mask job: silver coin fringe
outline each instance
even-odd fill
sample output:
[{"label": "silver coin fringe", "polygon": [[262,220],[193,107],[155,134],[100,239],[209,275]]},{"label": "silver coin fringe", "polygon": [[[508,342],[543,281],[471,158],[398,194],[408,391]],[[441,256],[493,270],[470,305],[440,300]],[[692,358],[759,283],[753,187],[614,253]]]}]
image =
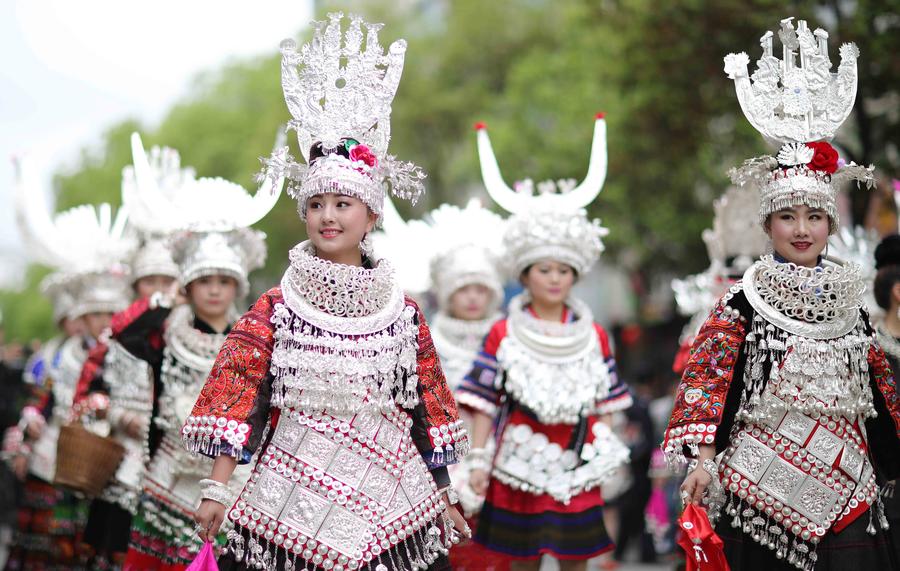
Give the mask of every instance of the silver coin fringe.
[{"label": "silver coin fringe", "polygon": [[[314,571],[320,569],[331,571],[426,571],[440,556],[449,554],[449,547],[442,542],[442,533],[436,525],[431,525],[426,532],[424,527],[416,531],[405,540],[382,552],[378,559],[369,562],[352,560],[343,555],[331,560],[328,555],[330,550],[320,543],[315,550],[308,547],[300,554],[286,551],[272,542],[251,534],[247,537],[235,529],[227,533],[227,549],[234,554],[235,559],[253,569],[268,570],[281,568],[285,571]],[[283,566],[279,567],[279,558],[283,559]]]},{"label": "silver coin fringe", "polygon": [[[817,560],[816,544],[794,536],[790,538],[793,534],[764,513],[741,502],[736,496],[729,494],[724,512],[732,518],[730,524],[732,528],[741,529],[743,533],[755,542],[774,551],[776,558],[785,560],[790,564],[803,571],[814,571]],[[876,504],[869,508],[869,521],[867,532],[873,536],[878,532],[873,519],[877,518],[882,531],[890,528],[880,496],[877,497]]]}]

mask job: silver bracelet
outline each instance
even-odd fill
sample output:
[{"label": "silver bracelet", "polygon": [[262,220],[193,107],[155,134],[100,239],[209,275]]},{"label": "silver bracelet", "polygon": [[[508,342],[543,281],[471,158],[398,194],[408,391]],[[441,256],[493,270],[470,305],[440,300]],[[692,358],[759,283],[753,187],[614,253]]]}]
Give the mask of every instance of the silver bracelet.
[{"label": "silver bracelet", "polygon": [[450,505],[457,505],[460,501],[459,496],[455,488],[451,485],[438,491],[442,493],[446,493],[448,501]]},{"label": "silver bracelet", "polygon": [[491,460],[486,448],[472,448],[463,460],[471,470],[477,470],[490,471]]},{"label": "silver bracelet", "polygon": [[689,467],[691,472],[695,470],[698,466],[706,472],[715,480],[718,479],[718,466],[714,459],[705,459],[701,463],[696,460],[694,460],[691,462]]},{"label": "silver bracelet", "polygon": [[206,499],[214,501],[223,505],[227,508],[231,506],[234,502],[234,496],[231,490],[227,485],[212,479],[203,479],[199,482],[201,489],[201,499]]}]

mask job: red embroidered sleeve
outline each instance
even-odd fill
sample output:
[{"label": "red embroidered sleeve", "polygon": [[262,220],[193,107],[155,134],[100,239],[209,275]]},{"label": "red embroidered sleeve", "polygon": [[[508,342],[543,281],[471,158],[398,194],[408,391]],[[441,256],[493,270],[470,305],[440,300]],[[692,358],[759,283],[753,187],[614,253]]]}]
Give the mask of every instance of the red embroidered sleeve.
[{"label": "red embroidered sleeve", "polygon": [[111,335],[115,336],[119,334],[140,317],[150,309],[149,298],[144,297],[133,302],[130,306],[123,310],[114,314],[111,319],[110,324]]},{"label": "red embroidered sleeve", "polygon": [[885,403],[894,423],[897,433],[898,438],[900,438],[900,396],[898,396],[896,381],[889,362],[883,350],[876,342],[870,345],[868,356],[868,360],[870,371],[876,385],[884,397]]},{"label": "red embroidered sleeve", "polygon": [[78,419],[84,414],[92,412],[96,409],[96,402],[92,402],[90,398],[90,391],[91,385],[96,378],[102,374],[105,358],[108,351],[108,345],[104,342],[98,342],[89,352],[87,358],[82,367],[76,388],[71,415],[73,419]]},{"label": "red embroidered sleeve", "polygon": [[746,335],[745,319],[722,300],[709,316],[695,339],[682,379],[677,389],[673,411],[664,437],[663,448],[669,461],[685,461],[684,446],[688,447],[693,455],[697,455],[699,444],[714,444],[716,428],[721,422],[725,404],[742,344]]},{"label": "red embroidered sleeve", "polygon": [[221,454],[229,454],[241,460],[248,459],[244,449],[250,439],[253,428],[250,418],[258,399],[260,388],[267,376],[274,344],[274,326],[270,320],[276,304],[282,302],[280,287],[275,287],[264,294],[235,324],[222,346],[207,380],[182,430],[182,434],[185,445],[189,450],[215,457]]},{"label": "red embroidered sleeve", "polygon": [[455,400],[444,374],[424,315],[412,299],[407,298],[407,305],[415,307],[419,329],[418,337],[417,370],[421,397],[426,413],[425,418],[430,442],[434,451],[446,451],[443,464],[450,463],[466,454],[469,448],[468,435],[459,416]]}]

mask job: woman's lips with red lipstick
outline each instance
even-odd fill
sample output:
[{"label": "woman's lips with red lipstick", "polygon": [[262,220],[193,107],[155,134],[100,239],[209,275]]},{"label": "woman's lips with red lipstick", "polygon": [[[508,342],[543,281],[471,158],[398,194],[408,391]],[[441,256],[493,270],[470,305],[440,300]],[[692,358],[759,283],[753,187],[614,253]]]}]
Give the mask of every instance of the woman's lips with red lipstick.
[{"label": "woman's lips with red lipstick", "polygon": [[792,246],[796,249],[799,250],[804,251],[808,249],[812,246],[812,242],[801,241],[797,241],[799,242],[792,242]]},{"label": "woman's lips with red lipstick", "polygon": [[341,232],[340,230],[331,228],[322,229],[319,233],[325,238],[334,238],[338,236]]}]

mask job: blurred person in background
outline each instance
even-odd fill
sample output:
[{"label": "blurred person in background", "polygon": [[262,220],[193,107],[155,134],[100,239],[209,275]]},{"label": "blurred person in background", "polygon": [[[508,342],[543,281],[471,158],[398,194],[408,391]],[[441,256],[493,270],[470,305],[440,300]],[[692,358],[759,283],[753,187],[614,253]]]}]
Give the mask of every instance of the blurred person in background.
[{"label": "blurred person in background", "polygon": [[[563,570],[587,569],[587,560],[614,548],[603,519],[603,500],[600,488],[628,458],[628,449],[611,433],[611,414],[627,409],[633,401],[627,387],[617,375],[608,333],[594,321],[589,307],[570,293],[573,284],[599,259],[606,230],[582,210],[601,190],[605,174],[606,146],[604,116],[597,114],[590,169],[585,181],[576,188],[574,181],[539,182],[540,194],[513,191],[501,178],[484,124],[478,126],[478,144],[485,186],[496,202],[512,213],[503,238],[510,276],[520,281],[526,290],[509,302],[509,316],[493,325],[472,368],[457,390],[457,401],[473,415],[470,486],[486,497],[475,531],[475,542],[511,560],[511,569],[538,569],[543,554],[556,559]],[[489,454],[486,447],[493,428],[496,452]]]}]

